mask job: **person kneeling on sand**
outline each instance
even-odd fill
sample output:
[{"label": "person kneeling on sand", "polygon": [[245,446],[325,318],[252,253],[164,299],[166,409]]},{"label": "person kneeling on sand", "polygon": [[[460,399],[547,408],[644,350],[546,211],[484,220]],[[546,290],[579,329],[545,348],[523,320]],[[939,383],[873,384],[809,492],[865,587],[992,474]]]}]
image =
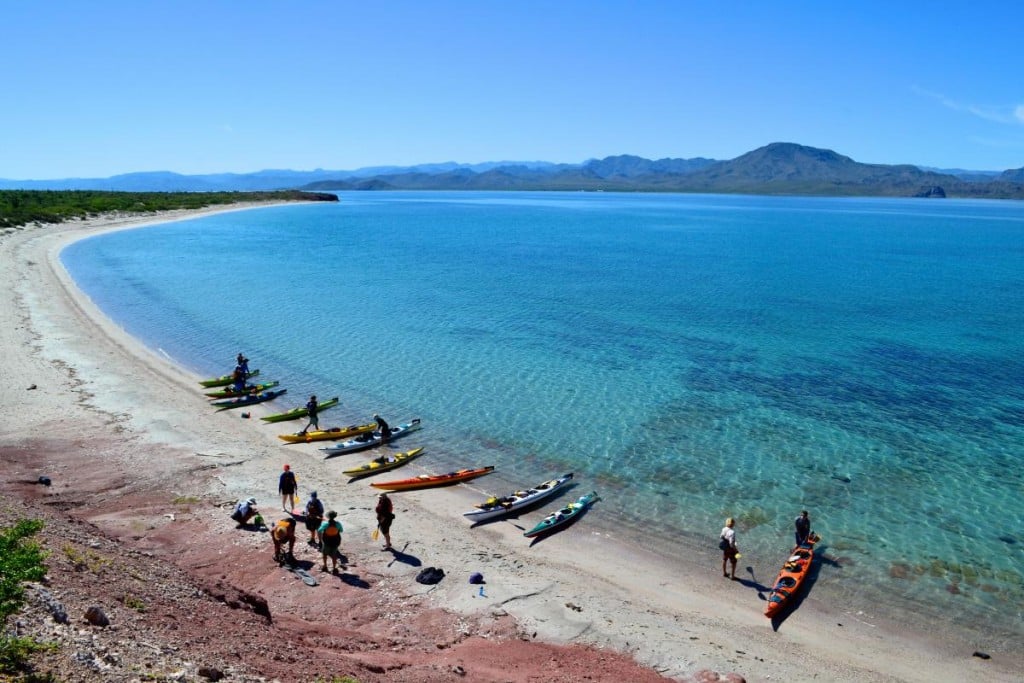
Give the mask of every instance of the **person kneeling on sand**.
[{"label": "person kneeling on sand", "polygon": [[[294,552],[296,520],[290,517],[281,520],[276,523],[271,533],[271,537],[274,547],[274,560],[279,563],[294,562],[293,550]],[[287,554],[282,550],[286,543],[288,547]]]},{"label": "person kneeling on sand", "polygon": [[237,522],[240,527],[248,525],[252,519],[255,525],[260,523],[252,518],[262,520],[256,508],[256,499],[251,497],[243,501],[238,502],[231,516],[231,518]]},{"label": "person kneeling on sand", "polygon": [[337,512],[332,510],[327,513],[327,519],[320,527],[318,533],[321,544],[322,558],[322,570],[327,572],[327,560],[329,556],[332,563],[332,571],[336,573],[338,565],[338,558],[343,528],[340,522],[336,520]]}]

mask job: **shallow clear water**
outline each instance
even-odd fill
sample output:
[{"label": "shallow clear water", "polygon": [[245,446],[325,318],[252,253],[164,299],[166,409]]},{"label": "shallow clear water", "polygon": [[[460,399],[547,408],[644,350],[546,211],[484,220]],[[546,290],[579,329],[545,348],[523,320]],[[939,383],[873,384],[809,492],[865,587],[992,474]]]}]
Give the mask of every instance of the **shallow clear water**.
[{"label": "shallow clear water", "polygon": [[342,193],[340,204],[293,206],[232,213],[83,240],[64,250],[63,260],[86,294],[129,331],[203,376],[229,372],[238,351],[291,392],[274,406],[298,406],[309,393],[342,398],[344,408],[324,414],[346,424],[379,411],[395,423],[417,416],[424,419],[422,466],[497,464],[501,481],[516,487],[572,470],[581,486],[601,492],[600,513],[586,522],[617,526],[621,534],[682,554],[695,545],[712,553],[724,516],[737,516],[741,548],[761,583],[770,583],[792,540],[792,519],[806,507],[830,557],[812,590],[854,608],[890,611],[912,623],[943,614],[1019,636],[1024,605],[1024,388],[1024,204],[1008,202],[543,193],[380,193]]}]

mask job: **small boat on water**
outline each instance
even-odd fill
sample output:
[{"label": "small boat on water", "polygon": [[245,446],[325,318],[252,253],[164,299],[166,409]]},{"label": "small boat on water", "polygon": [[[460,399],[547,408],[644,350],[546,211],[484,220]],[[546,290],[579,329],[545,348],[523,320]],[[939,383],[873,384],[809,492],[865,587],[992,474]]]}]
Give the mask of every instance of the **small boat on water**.
[{"label": "small boat on water", "polygon": [[217,399],[222,398],[238,397],[247,394],[255,392],[261,392],[278,386],[280,381],[272,381],[256,384],[246,384],[244,388],[240,391],[230,387],[216,391],[206,392],[204,395],[208,397]]},{"label": "small boat on water", "polygon": [[375,422],[362,425],[353,425],[346,427],[335,427],[324,430],[314,430],[307,432],[300,432],[292,434],[283,434],[277,436],[287,443],[307,443],[315,441],[332,440],[344,439],[362,434],[373,432],[377,426]]},{"label": "small boat on water", "polygon": [[[203,380],[199,382],[203,387],[210,388],[222,386],[227,386],[233,383],[234,377],[233,372],[232,374],[224,375],[220,377]],[[246,379],[250,379],[259,375],[260,371],[261,370],[257,369],[250,372],[246,375]]]},{"label": "small boat on water", "polygon": [[476,504],[475,509],[462,513],[466,518],[476,522],[494,518],[520,511],[539,503],[548,498],[569,484],[574,476],[571,472],[557,478],[546,481],[526,490],[518,490],[501,497],[492,497],[482,503]]},{"label": "small boat on water", "polygon": [[395,469],[410,462],[424,452],[423,446],[409,451],[380,456],[363,465],[343,471],[344,474],[354,479],[379,473]]},{"label": "small boat on water", "polygon": [[495,466],[486,466],[484,467],[462,469],[444,474],[429,475],[425,474],[406,479],[386,482],[372,483],[371,487],[392,491],[410,490],[434,487],[464,482],[494,472]]},{"label": "small boat on water", "polygon": [[[326,453],[325,458],[372,448],[381,445],[382,441],[379,430],[362,434],[352,439],[318,449]],[[389,442],[418,430],[422,426],[419,417],[408,422],[390,428]]]},{"label": "small boat on water", "polygon": [[217,407],[219,411],[227,410],[256,404],[272,400],[286,393],[287,389],[271,390],[239,397],[210,402],[212,406]]},{"label": "small boat on water", "polygon": [[[281,413],[261,417],[260,419],[266,422],[273,423],[297,419],[308,416],[308,409],[303,406]],[[339,397],[334,397],[331,399],[323,401],[318,401],[318,412],[326,410],[339,404]]]},{"label": "small boat on water", "polygon": [[550,514],[530,530],[524,532],[524,537],[533,537],[544,534],[565,526],[582,514],[586,509],[598,499],[598,494],[594,491],[582,496],[575,502],[569,504]]},{"label": "small boat on water", "polygon": [[809,536],[806,543],[794,547],[779,573],[768,596],[764,612],[765,616],[772,617],[781,612],[789,605],[809,572],[813,560],[815,543],[820,540],[819,536],[812,532]]}]

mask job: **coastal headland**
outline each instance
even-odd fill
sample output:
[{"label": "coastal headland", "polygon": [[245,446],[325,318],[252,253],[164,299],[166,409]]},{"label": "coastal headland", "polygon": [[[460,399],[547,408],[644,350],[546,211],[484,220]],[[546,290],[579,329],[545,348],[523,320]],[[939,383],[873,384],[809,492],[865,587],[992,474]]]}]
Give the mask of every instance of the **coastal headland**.
[{"label": "coastal headland", "polygon": [[[582,524],[530,546],[515,525],[497,523],[469,530],[461,515],[480,495],[464,487],[395,494],[394,553],[373,540],[375,489],[342,483],[337,464],[320,456],[313,443],[284,447],[275,435],[290,428],[269,428],[255,419],[274,410],[254,406],[251,420],[209,410],[193,374],[129,336],[79,292],[58,261],[62,246],[89,235],[200,215],[220,208],[137,217],[100,218],[20,229],[0,235],[0,364],[2,375],[0,447],[5,498],[0,524],[27,517],[46,521],[40,540],[49,552],[49,575],[19,619],[20,631],[61,645],[39,656],[38,671],[52,671],[57,680],[145,680],[332,681],[348,675],[359,681],[622,681],[809,680],[852,681],[1019,680],[1024,655],[989,651],[990,660],[974,656],[970,644],[938,639],[923,623],[919,632],[896,631],[882,622],[809,597],[777,629],[764,617],[758,587],[722,579],[716,561],[706,565],[682,557],[674,564]],[[237,529],[228,516],[235,500],[254,495],[269,523],[283,516],[275,483],[284,462],[297,471],[302,496],[314,488],[344,524],[344,570],[337,575],[319,572],[319,558],[300,526],[296,555],[320,581],[312,588],[277,566],[267,534]],[[435,586],[416,583],[416,574],[433,565],[447,575]],[[111,620],[107,627],[89,626],[82,615],[96,604]],[[54,620],[42,592],[66,607],[68,624]],[[348,425],[367,416],[344,414],[331,416]],[[472,572],[484,574],[483,587],[467,583]]]}]

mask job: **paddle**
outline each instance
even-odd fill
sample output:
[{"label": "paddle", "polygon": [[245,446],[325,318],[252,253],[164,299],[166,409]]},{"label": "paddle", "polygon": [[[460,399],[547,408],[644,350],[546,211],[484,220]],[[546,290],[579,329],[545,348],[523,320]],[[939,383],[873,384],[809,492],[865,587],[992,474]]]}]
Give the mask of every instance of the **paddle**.
[{"label": "paddle", "polygon": [[372,533],[372,539],[373,541],[377,541],[379,537],[380,530],[379,523],[378,525]]}]

